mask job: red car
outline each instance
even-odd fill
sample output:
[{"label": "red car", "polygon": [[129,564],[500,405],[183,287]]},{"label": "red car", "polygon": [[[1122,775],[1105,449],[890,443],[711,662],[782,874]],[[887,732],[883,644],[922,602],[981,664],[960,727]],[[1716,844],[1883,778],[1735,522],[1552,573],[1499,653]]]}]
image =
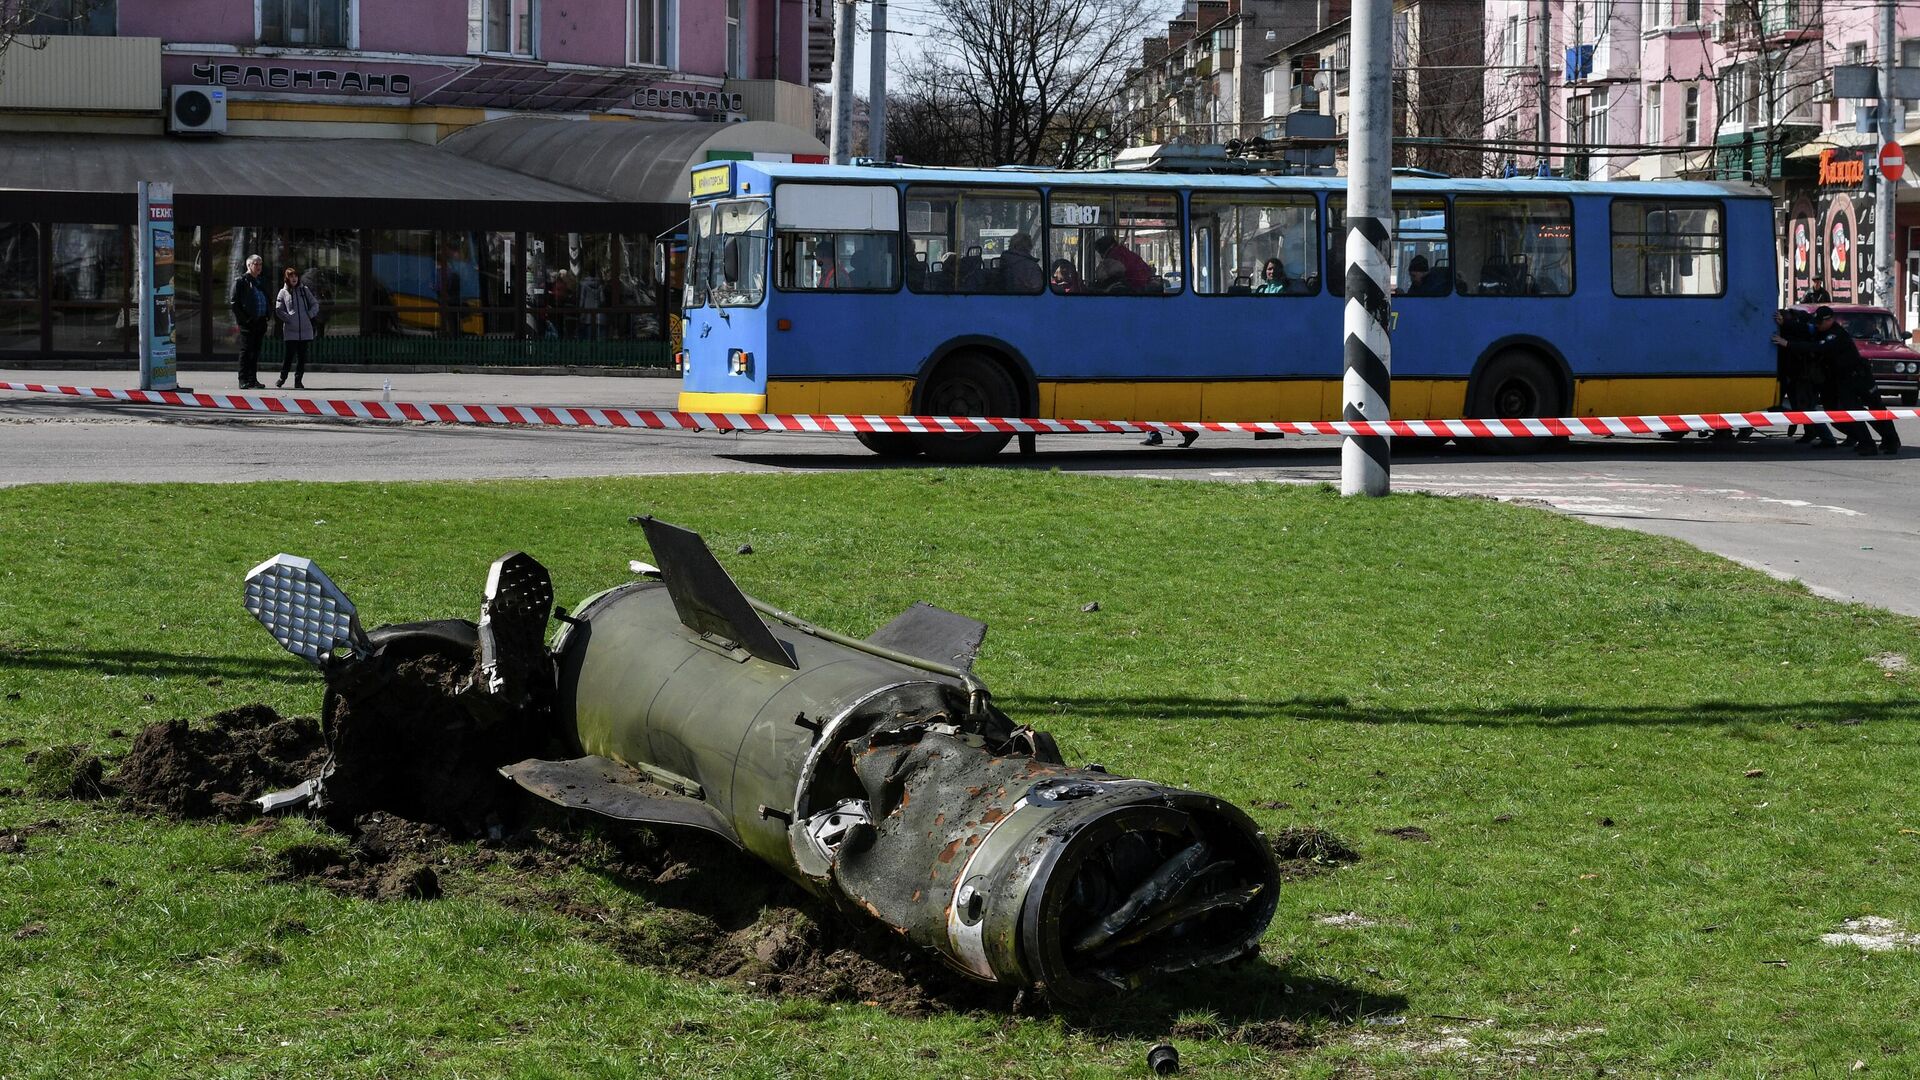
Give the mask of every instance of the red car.
[{"label": "red car", "polygon": [[[1893,313],[1884,308],[1860,305],[1830,304],[1841,326],[1853,337],[1860,352],[1871,364],[1878,389],[1885,395],[1909,406],[1920,403],[1920,354],[1907,344],[1912,334],[1901,329]],[[1801,304],[1798,309],[1810,313],[1821,305]]]}]

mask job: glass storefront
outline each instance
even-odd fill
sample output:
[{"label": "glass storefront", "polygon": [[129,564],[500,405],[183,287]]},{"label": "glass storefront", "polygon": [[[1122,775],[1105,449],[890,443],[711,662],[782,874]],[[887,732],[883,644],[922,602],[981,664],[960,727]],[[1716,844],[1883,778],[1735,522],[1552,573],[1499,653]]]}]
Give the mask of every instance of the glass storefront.
[{"label": "glass storefront", "polygon": [[[176,227],[176,334],[182,359],[234,355],[239,343],[227,298],[249,255],[261,255],[268,288],[278,291],[285,267],[296,267],[321,301],[324,321],[316,357],[351,362],[591,363],[665,366],[670,361],[659,289],[653,279],[653,237],[644,234],[455,231],[427,229],[304,229],[179,223]],[[0,222],[0,353],[133,356],[138,346],[137,309],[132,306],[135,230],[123,225]]]},{"label": "glass storefront", "polygon": [[0,223],[0,350],[30,350],[39,347],[41,278],[40,259],[41,228],[31,223]]},{"label": "glass storefront", "polygon": [[49,275],[52,347],[56,353],[130,353],[137,347],[137,317],[131,304],[133,280],[133,230],[130,225],[52,224],[52,260]]}]

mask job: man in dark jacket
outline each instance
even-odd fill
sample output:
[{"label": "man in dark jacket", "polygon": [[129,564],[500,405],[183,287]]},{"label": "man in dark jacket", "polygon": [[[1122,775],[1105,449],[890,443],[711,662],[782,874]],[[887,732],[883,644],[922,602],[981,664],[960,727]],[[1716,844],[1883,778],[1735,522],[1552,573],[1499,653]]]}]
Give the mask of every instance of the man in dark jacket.
[{"label": "man in dark jacket", "polygon": [[[1798,309],[1790,308],[1776,311],[1774,318],[1777,328],[1777,337],[1787,339],[1788,345],[1777,348],[1777,369],[1784,388],[1784,400],[1786,408],[1797,411],[1812,411],[1822,408],[1821,393],[1827,380],[1819,356],[1796,354],[1790,347],[1793,342],[1811,342],[1816,336],[1812,316]],[[1808,424],[1800,438],[1801,443],[1819,443],[1822,448],[1835,446],[1835,439],[1826,424]]]},{"label": "man in dark jacket", "polygon": [[[1850,335],[1838,322],[1831,308],[1823,306],[1814,311],[1814,331],[1810,340],[1790,340],[1776,333],[1772,343],[1800,357],[1816,360],[1826,376],[1825,404],[1830,409],[1883,408],[1869,362],[1861,356]],[[1837,425],[1864,457],[1877,451],[1866,423],[1853,422]],[[1889,420],[1875,420],[1870,423],[1881,439],[1878,453],[1897,454],[1901,444],[1893,422]]]},{"label": "man in dark jacket", "polygon": [[239,388],[244,389],[265,388],[257,377],[257,368],[263,339],[270,325],[273,301],[262,278],[263,260],[259,255],[250,255],[245,261],[246,273],[234,281],[230,294],[230,309],[241,337],[241,353],[239,367]]}]

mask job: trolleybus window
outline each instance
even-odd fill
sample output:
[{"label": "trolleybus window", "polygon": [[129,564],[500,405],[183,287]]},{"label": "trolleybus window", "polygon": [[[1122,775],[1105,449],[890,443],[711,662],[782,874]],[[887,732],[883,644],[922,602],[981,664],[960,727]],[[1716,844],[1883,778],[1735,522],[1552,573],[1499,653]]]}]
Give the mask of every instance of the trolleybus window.
[{"label": "trolleybus window", "polygon": [[1611,205],[1612,271],[1614,294],[1624,297],[1649,296],[1721,296],[1726,288],[1724,235],[1721,207],[1716,203],[1620,198]]},{"label": "trolleybus window", "polygon": [[[1318,292],[1319,278],[1317,203],[1311,196],[1217,195],[1195,193],[1189,200],[1194,292],[1209,295],[1311,295]],[[1276,260],[1275,273],[1267,273],[1268,265]]]},{"label": "trolleybus window", "polygon": [[1055,189],[1049,197],[1050,242],[1048,250],[1056,293],[1165,295],[1181,291],[1179,200],[1174,193]]},{"label": "trolleybus window", "polygon": [[874,232],[818,232],[781,230],[778,234],[779,270],[778,285],[783,290],[891,291],[898,286],[898,234]]},{"label": "trolleybus window", "polygon": [[906,269],[906,285],[915,292],[1035,294],[1043,291],[1046,275],[1041,245],[1041,200],[1038,190],[994,188],[975,189],[914,186],[906,191],[906,224],[910,247]]},{"label": "trolleybus window", "polygon": [[686,277],[685,308],[695,308],[711,303],[717,306],[757,306],[764,297],[768,208],[765,202],[747,200],[693,206],[689,220],[690,265]]},{"label": "trolleybus window", "polygon": [[1460,195],[1453,201],[1460,239],[1456,247],[1457,263],[1465,272],[1457,276],[1458,293],[1465,295],[1567,296],[1573,294],[1573,220],[1570,200],[1554,198]]},{"label": "trolleybus window", "polygon": [[[1395,294],[1422,296],[1448,295],[1453,291],[1454,265],[1450,249],[1446,198],[1437,196],[1397,196],[1393,201],[1393,234],[1390,246],[1390,280]],[[1346,232],[1344,216],[1344,196],[1328,196],[1327,246],[1329,270],[1329,291],[1335,295],[1344,295]]]}]

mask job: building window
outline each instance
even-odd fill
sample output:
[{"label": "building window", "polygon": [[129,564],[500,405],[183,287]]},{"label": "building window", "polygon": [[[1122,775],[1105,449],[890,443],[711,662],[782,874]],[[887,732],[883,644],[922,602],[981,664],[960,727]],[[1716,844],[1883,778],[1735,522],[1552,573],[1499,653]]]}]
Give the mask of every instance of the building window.
[{"label": "building window", "polygon": [[[1900,43],[1900,56],[1899,67],[1920,67],[1920,40],[1905,40]],[[1920,123],[1920,99],[1908,99],[1905,103],[1906,109],[1907,125],[1909,129]]]},{"label": "building window", "polygon": [[676,36],[676,0],[629,0],[630,52],[630,63],[638,65],[673,67],[677,59]]},{"label": "building window", "polygon": [[260,42],[267,45],[325,48],[343,48],[350,46],[351,21],[350,0],[260,0]]},{"label": "building window", "polygon": [[[37,0],[14,17],[22,18],[19,33],[27,35],[89,36],[112,36],[116,34],[117,0]],[[6,16],[0,16],[0,21],[9,21]]]},{"label": "building window", "polygon": [[[1847,44],[1845,51],[1845,64],[1851,66],[1864,65],[1866,56],[1866,45],[1863,41]],[[1842,99],[1840,103],[1840,121],[1845,126],[1852,126],[1858,113],[1859,102],[1854,99]]]},{"label": "building window", "polygon": [[727,20],[727,74],[734,78],[745,78],[745,50],[742,0],[727,0],[726,16]]},{"label": "building window", "polygon": [[468,52],[518,56],[538,56],[538,0],[468,0]]},{"label": "building window", "polygon": [[1509,15],[1506,21],[1505,40],[1504,44],[1505,66],[1516,67],[1520,65],[1524,46],[1522,24],[1519,15]]},{"label": "building window", "polygon": [[1697,23],[1701,16],[1701,0],[1683,0],[1684,14],[1682,21],[1686,23]]},{"label": "building window", "polygon": [[1662,144],[1663,134],[1663,104],[1664,86],[1654,82],[1646,87],[1646,123],[1642,138],[1643,143],[1656,146]]},{"label": "building window", "polygon": [[1690,148],[1699,141],[1699,89],[1697,85],[1691,85],[1686,88],[1683,121],[1683,143]]}]

